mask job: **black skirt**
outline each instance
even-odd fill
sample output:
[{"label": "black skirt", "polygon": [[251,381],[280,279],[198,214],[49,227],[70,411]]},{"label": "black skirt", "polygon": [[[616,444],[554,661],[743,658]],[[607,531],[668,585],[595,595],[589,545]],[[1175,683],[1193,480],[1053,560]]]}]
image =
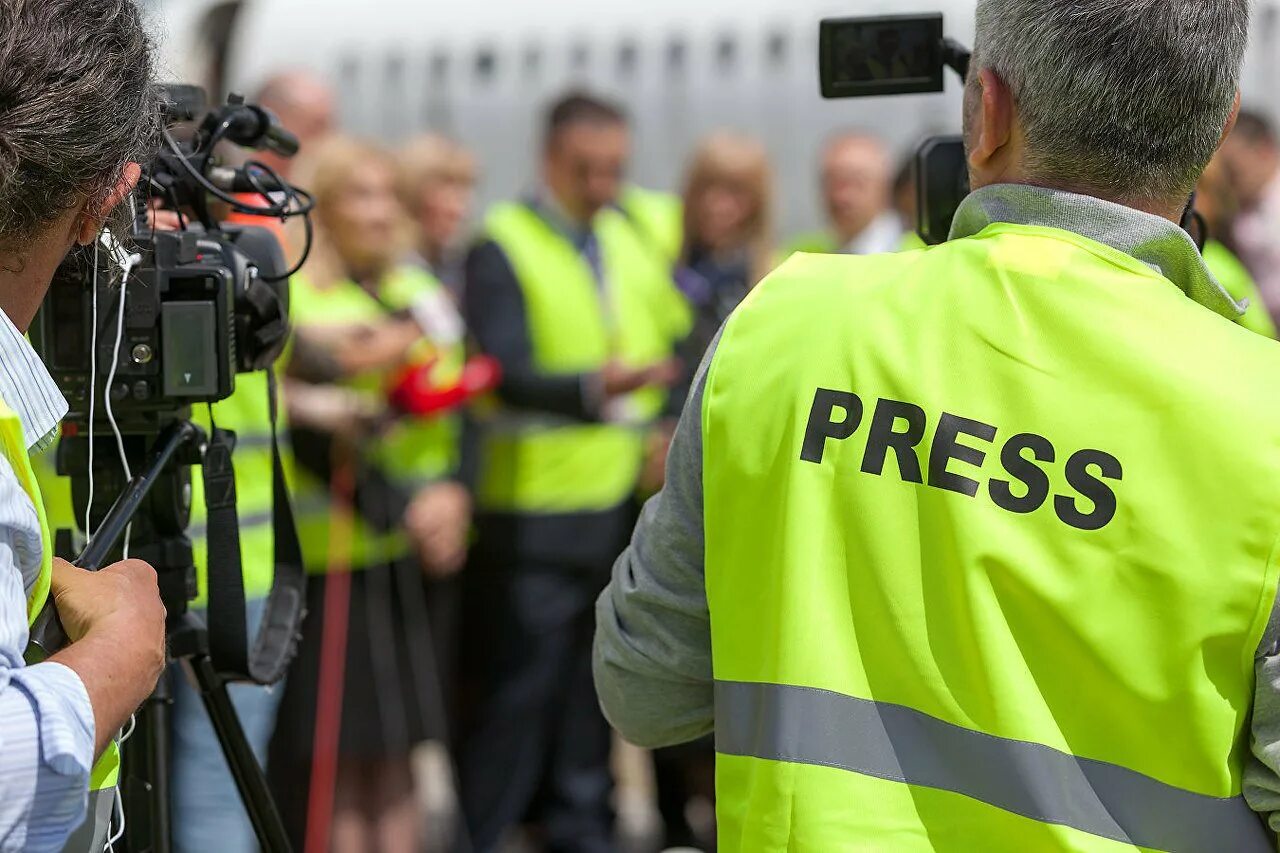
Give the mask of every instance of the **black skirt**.
[{"label": "black skirt", "polygon": [[[420,742],[446,738],[443,660],[438,647],[452,630],[452,585],[427,582],[414,558],[351,573],[338,754],[340,758],[369,760],[406,755]],[[281,764],[309,763],[314,747],[322,649],[325,631],[335,628],[324,624],[325,599],[335,587],[331,576],[321,575],[308,578],[308,612],[298,653],[285,686],[270,761]]]}]

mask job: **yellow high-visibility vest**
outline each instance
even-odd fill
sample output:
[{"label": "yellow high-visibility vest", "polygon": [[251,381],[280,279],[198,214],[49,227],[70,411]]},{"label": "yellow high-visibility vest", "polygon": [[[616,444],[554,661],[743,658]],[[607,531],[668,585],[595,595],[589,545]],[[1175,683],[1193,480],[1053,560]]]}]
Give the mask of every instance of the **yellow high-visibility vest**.
[{"label": "yellow high-visibility vest", "polygon": [[[296,276],[291,283],[291,313],[295,326],[383,322],[390,310],[408,309],[416,300],[439,293],[443,286],[427,272],[408,266],[396,269],[381,284],[377,299],[355,282],[344,281],[320,290],[303,276]],[[391,481],[411,491],[448,476],[456,466],[460,450],[460,418],[452,412],[437,416],[403,419],[362,449],[365,461],[378,467]],[[293,492],[296,520],[307,571],[321,574],[329,569],[331,509],[329,486],[298,465]],[[359,517],[354,519],[349,569],[363,569],[401,559],[411,553],[408,539],[399,529],[383,534]],[[427,346],[429,356],[437,358],[440,383],[447,384],[461,374],[465,357],[461,342],[439,349]],[[386,394],[381,377],[360,377],[349,384],[375,396]]]},{"label": "yellow high-visibility vest", "polygon": [[1234,324],[1226,294],[1189,293],[1132,256],[1072,233],[1044,227],[994,223],[975,236],[923,251],[858,258],[799,254],[758,287],[729,322],[707,376],[702,415],[706,580],[716,685],[718,836],[721,851],[1125,851],[1263,851],[1276,843],[1242,797],[1257,652],[1276,600],[1280,563],[1280,396],[1257,393],[1280,375],[1277,345]]},{"label": "yellow high-visibility vest", "polygon": [[[41,529],[41,565],[39,577],[28,594],[28,616],[33,625],[49,598],[53,560],[53,545],[50,525],[36,472],[24,438],[24,433],[20,419],[4,402],[0,400],[0,448],[36,510]],[[104,838],[111,811],[111,806],[119,780],[120,750],[113,741],[92,769],[89,784],[89,810],[84,830],[86,841]]]},{"label": "yellow high-visibility vest", "polygon": [[[488,217],[487,232],[510,261],[524,296],[535,368],[549,375],[597,372],[613,358],[639,368],[671,357],[676,342],[690,329],[691,312],[660,259],[654,256],[621,213],[606,210],[594,223],[603,258],[604,292],[579,251],[528,205],[510,204],[496,207]],[[600,511],[622,504],[634,491],[643,459],[645,430],[664,408],[664,390],[650,387],[627,397],[624,406],[629,418],[619,423],[588,423],[501,407],[485,421],[477,504],[489,511],[541,513]]]},{"label": "yellow high-visibility vest", "polygon": [[1256,283],[1248,270],[1235,254],[1219,241],[1209,240],[1203,248],[1203,257],[1206,265],[1226,290],[1238,301],[1248,301],[1248,307],[1240,322],[1242,326],[1266,337],[1277,338],[1277,330]]}]

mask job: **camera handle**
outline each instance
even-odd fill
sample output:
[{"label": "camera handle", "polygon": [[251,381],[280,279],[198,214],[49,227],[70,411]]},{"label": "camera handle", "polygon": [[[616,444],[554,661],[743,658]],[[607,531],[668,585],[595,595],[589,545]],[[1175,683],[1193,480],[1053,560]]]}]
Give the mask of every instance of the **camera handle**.
[{"label": "camera handle", "polygon": [[[203,430],[186,420],[179,420],[170,425],[160,436],[145,469],[131,480],[112,506],[95,535],[73,564],[88,571],[96,571],[102,568],[121,539],[145,497],[179,451],[188,446],[201,447],[206,440]],[[26,659],[29,664],[41,662],[66,645],[68,638],[50,597],[32,626]]]},{"label": "camera handle", "polygon": [[943,64],[957,73],[963,81],[967,80],[972,57],[972,51],[954,38],[947,37],[942,40],[941,53]]}]

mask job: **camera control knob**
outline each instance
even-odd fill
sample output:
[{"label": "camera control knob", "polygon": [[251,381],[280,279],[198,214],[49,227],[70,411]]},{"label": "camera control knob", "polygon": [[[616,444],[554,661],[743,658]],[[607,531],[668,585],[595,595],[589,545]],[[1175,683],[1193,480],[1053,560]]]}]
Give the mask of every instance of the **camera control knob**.
[{"label": "camera control knob", "polygon": [[154,357],[154,352],[150,345],[144,344],[137,344],[133,349],[131,355],[133,362],[138,365],[144,365],[150,363]]},{"label": "camera control knob", "polygon": [[132,395],[134,399],[141,402],[149,399],[151,395],[151,391],[150,384],[145,380],[140,380],[133,385],[132,391]]}]

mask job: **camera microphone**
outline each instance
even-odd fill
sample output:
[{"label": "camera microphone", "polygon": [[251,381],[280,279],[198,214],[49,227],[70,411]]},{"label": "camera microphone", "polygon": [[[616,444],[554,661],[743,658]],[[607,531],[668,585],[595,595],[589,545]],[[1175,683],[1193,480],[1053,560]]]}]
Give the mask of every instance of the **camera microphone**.
[{"label": "camera microphone", "polygon": [[268,150],[287,158],[296,155],[300,148],[300,142],[294,134],[286,129],[272,112],[260,106],[247,104],[241,95],[233,93],[228,99],[228,106],[223,121],[226,138],[245,148]]},{"label": "camera microphone", "polygon": [[264,147],[283,157],[294,157],[300,149],[300,143],[296,135],[286,129],[272,113],[262,108],[256,108],[260,115],[263,126],[261,138],[264,142]]},{"label": "camera microphone", "polygon": [[216,187],[224,192],[239,193],[254,193],[264,190],[268,192],[285,192],[287,188],[275,178],[263,171],[255,169],[250,176],[251,165],[242,168],[214,167],[209,170],[208,179]]}]

